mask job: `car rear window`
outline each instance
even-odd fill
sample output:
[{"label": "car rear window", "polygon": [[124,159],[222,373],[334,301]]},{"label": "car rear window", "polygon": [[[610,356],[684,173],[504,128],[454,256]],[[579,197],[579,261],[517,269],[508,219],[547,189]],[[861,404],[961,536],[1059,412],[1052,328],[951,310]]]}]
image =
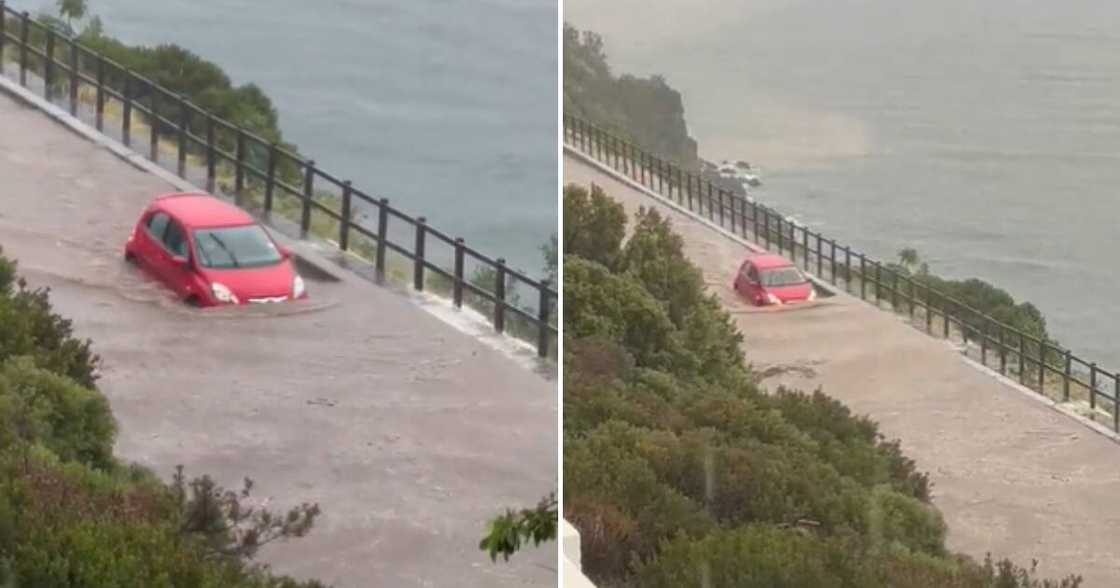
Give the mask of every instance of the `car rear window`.
[{"label": "car rear window", "polygon": [[793,285],[805,283],[807,279],[803,273],[795,266],[784,267],[762,270],[761,275],[761,285],[769,287],[777,287]]},{"label": "car rear window", "polygon": [[198,262],[202,267],[220,269],[258,267],[276,264],[283,258],[263,228],[258,225],[248,225],[235,227],[200,229],[194,231]]}]

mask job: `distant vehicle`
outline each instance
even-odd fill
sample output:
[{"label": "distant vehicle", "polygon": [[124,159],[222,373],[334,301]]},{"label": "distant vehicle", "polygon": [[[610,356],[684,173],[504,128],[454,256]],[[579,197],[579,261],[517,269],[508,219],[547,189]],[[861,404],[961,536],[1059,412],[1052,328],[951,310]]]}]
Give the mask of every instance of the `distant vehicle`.
[{"label": "distant vehicle", "polygon": [[754,304],[760,306],[785,304],[815,300],[816,294],[812,284],[794,263],[779,255],[765,253],[748,256],[742,263],[737,273],[733,286],[736,291]]},{"label": "distant vehicle", "polygon": [[205,307],[232,304],[283,302],[307,297],[304,281],[296,271],[289,251],[274,241],[267,231],[245,211],[205,193],[173,193],[156,197],[142,214],[125,245],[125,257],[168,286],[181,299],[194,306]]}]

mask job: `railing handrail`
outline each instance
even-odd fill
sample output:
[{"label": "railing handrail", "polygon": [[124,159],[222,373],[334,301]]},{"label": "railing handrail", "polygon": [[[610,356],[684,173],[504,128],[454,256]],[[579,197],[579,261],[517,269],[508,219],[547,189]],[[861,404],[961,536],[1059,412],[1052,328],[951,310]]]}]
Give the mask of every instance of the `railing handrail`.
[{"label": "railing handrail", "polygon": [[[835,285],[839,268],[836,251],[844,252],[844,287],[850,288],[853,274],[852,259],[859,260],[860,298],[866,300],[865,284],[874,283],[875,303],[879,307],[882,291],[887,290],[893,302],[900,294],[899,281],[909,284],[909,293],[900,295],[907,302],[912,318],[915,304],[925,310],[928,329],[932,333],[931,321],[934,314],[943,316],[945,337],[949,337],[951,322],[958,323],[967,350],[971,332],[979,335],[982,357],[985,362],[989,345],[1001,354],[1000,370],[1005,373],[1007,352],[1019,356],[1019,381],[1026,386],[1024,369],[1031,364],[1038,365],[1038,392],[1044,393],[1046,371],[1064,377],[1064,400],[1069,401],[1069,385],[1071,381],[1088,387],[1090,406],[1095,407],[1098,394],[1112,403],[1113,428],[1120,433],[1120,372],[1106,370],[1073,354],[1071,350],[1007,324],[920,280],[913,274],[896,271],[891,266],[798,223],[769,206],[725,189],[665,158],[650,152],[586,119],[569,113],[563,113],[563,140],[566,146],[629,177],[658,195],[672,201],[675,194],[682,205],[694,212],[693,201],[697,203],[700,213],[707,211],[710,221],[715,219],[718,201],[719,227],[726,229],[725,214],[730,210],[731,230],[746,238],[748,222],[755,227],[754,239],[760,241],[764,235],[769,249],[773,220],[778,224],[778,251],[783,254],[783,242],[788,240],[790,253],[796,261],[798,247],[803,251],[802,262],[808,267],[810,255],[817,254],[818,279],[824,279],[823,264],[827,260],[832,268],[827,279]],[[1079,379],[1071,365],[1075,362],[1088,367],[1089,383]],[[1101,379],[1113,379],[1115,392],[1111,395],[1101,392],[1097,385]],[[759,234],[760,216],[765,224],[765,235]],[[878,277],[872,277],[866,270],[872,265]],[[822,244],[829,244],[830,254],[824,255]],[[816,240],[816,252],[808,246],[811,239]],[[1037,353],[1028,353],[1028,345],[1037,347]],[[914,291],[926,293],[924,302]],[[783,223],[789,228],[788,238],[783,230]],[[939,301],[940,310],[935,308],[934,300]],[[1015,341],[1017,345],[1008,344],[1008,338]],[[795,238],[800,231],[801,243]],[[990,332],[997,329],[998,337]]]},{"label": "railing handrail", "polygon": [[[389,248],[414,262],[413,289],[423,290],[425,273],[432,272],[452,280],[454,305],[462,307],[464,289],[481,295],[493,305],[493,325],[498,332],[504,332],[506,310],[537,328],[537,355],[547,358],[552,339],[558,336],[559,328],[551,323],[560,296],[547,279],[534,279],[523,272],[507,266],[502,258],[492,258],[466,246],[465,242],[427,225],[423,216],[415,217],[391,206],[387,198],[377,199],[315,166],[314,161],[227,120],[79,42],[77,38],[35,21],[27,11],[18,12],[0,0],[0,68],[8,43],[19,49],[19,83],[25,87],[30,53],[43,60],[44,97],[50,102],[58,66],[70,81],[70,115],[78,117],[78,87],[83,83],[96,88],[96,129],[102,133],[106,98],[119,96],[123,106],[122,133],[125,145],[132,146],[131,111],[150,112],[151,130],[149,159],[158,163],[160,127],[175,128],[178,141],[178,176],[186,177],[186,156],[189,142],[201,147],[207,162],[207,190],[214,193],[217,180],[215,168],[220,157],[236,170],[235,193],[238,203],[250,179],[264,180],[264,213],[270,214],[276,189],[302,200],[301,236],[309,236],[312,211],[324,212],[339,223],[339,249],[347,250],[351,230],[377,243],[375,266],[378,276],[383,279],[386,269],[385,253]],[[426,238],[430,234],[455,250],[455,270],[444,270],[424,255]],[[492,293],[469,282],[462,262],[468,257],[497,272]],[[322,180],[342,191],[341,213],[336,213],[315,200],[315,179]],[[505,281],[526,285],[537,293],[535,312],[510,303]],[[389,239],[389,216],[415,231],[414,250]],[[354,198],[375,209],[378,228],[366,227],[352,217],[352,202]],[[300,173],[302,186],[291,185],[277,176],[277,166],[285,157]],[[233,132],[237,143],[236,152],[227,152],[217,145],[215,137],[219,126]],[[157,102],[176,103],[179,121],[171,120],[160,113]],[[81,52],[96,61],[96,78],[82,72]],[[205,131],[206,137],[191,132],[191,114],[204,116],[206,123],[194,131]],[[46,46],[41,49],[32,44],[30,31],[46,34]],[[57,41],[70,47],[69,60],[56,58]],[[250,147],[257,148],[257,163],[265,163],[266,170],[249,163]],[[9,30],[9,16],[19,20],[18,34]],[[115,88],[105,78],[123,78],[123,88]],[[133,99],[151,96],[150,106]],[[261,150],[268,151],[264,160],[259,158]]]}]

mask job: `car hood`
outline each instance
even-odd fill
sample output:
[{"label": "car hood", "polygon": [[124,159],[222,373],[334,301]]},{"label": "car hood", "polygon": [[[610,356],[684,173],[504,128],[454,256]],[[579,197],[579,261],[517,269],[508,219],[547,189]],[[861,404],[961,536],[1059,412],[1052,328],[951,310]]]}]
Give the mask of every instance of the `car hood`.
[{"label": "car hood", "polygon": [[264,267],[219,269],[203,268],[202,275],[211,283],[218,282],[230,289],[234,295],[243,302],[251,298],[290,296],[292,292],[292,286],[296,273],[290,260],[284,260],[279,263]]},{"label": "car hood", "polygon": [[773,295],[783,302],[794,302],[807,300],[812,290],[812,282],[804,282],[806,283],[786,286],[774,287],[765,287],[766,292]]}]

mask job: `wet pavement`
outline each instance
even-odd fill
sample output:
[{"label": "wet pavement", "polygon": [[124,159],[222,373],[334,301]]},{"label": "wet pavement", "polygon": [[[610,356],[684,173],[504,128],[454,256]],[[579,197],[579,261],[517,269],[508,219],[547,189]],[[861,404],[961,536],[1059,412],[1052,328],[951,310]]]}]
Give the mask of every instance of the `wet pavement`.
[{"label": "wet pavement", "polygon": [[735,271],[749,251],[742,245],[578,159],[564,155],[564,181],[586,186],[594,182],[625,206],[630,218],[641,207],[655,207],[669,218],[683,238],[687,256],[700,267],[710,291],[717,294],[743,334],[745,355],[768,387],[787,386],[811,392],[819,387],[857,412],[870,415],[887,437],[901,439],[903,451],[931,476],[935,503],[946,517],[949,547],[982,560],[988,551],[996,558],[1009,557],[1025,567],[1037,558],[1040,572],[1052,577],[1072,573],[1083,574],[1087,587],[1120,585],[1120,557],[1114,548],[1120,541],[1120,517],[1113,505],[1120,494],[1120,445],[969,364],[952,347],[913,328],[903,320],[843,293],[812,304],[767,312],[753,311],[730,288]]},{"label": "wet pavement", "polygon": [[278,509],[306,501],[319,503],[325,513],[307,538],[266,547],[261,557],[279,572],[320,579],[338,586],[555,586],[556,544],[527,549],[508,564],[494,564],[476,547],[487,520],[506,507],[530,506],[557,485],[557,384],[432,315],[407,296],[342,272],[338,282],[308,282],[311,301],[297,304],[202,311],[185,308],[122,259],[121,247],[137,216],[153,195],[172,190],[171,186],[0,93],[0,245],[33,286],[50,286],[57,311],[73,319],[78,336],[91,338],[104,363],[100,384],[119,423],[118,456],[149,466],[168,478],[179,463],[192,475],[210,474],[227,486],[239,487],[243,476],[255,480],[255,494]]}]

